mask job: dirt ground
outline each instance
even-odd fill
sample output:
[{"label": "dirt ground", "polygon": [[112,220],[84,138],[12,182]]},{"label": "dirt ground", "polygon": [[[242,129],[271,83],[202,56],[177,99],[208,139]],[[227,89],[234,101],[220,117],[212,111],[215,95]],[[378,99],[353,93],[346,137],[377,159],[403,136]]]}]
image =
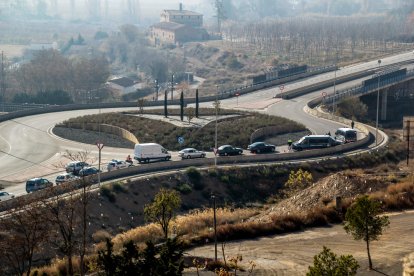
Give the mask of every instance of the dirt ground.
[{"label": "dirt ground", "polygon": [[[251,275],[305,275],[313,261],[313,256],[321,252],[323,244],[331,249],[335,254],[342,255],[352,254],[361,266],[357,275],[402,275],[402,258],[408,254],[414,251],[414,240],[412,236],[414,229],[414,211],[395,214],[389,214],[390,220],[390,226],[379,240],[371,243],[371,254],[374,267],[377,271],[367,271],[368,264],[365,245],[364,241],[356,241],[344,231],[342,225],[333,225],[332,227],[314,228],[295,233],[265,237],[252,240],[228,242],[225,246],[225,254],[228,258],[241,254],[243,258],[241,265],[247,268],[249,261],[253,261],[257,266]],[[188,255],[214,258],[214,243],[205,246],[196,248],[186,252]],[[186,271],[185,275],[196,275],[195,271]],[[218,257],[222,257],[221,244],[219,244]],[[214,275],[209,272],[204,272],[200,275]],[[245,273],[238,273],[238,275],[248,275]]]}]

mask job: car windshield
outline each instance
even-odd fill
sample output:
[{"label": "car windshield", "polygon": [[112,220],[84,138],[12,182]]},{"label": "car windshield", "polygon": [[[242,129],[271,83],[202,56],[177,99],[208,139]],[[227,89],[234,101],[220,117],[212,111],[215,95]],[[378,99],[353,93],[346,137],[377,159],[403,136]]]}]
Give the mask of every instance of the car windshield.
[{"label": "car windshield", "polygon": [[297,143],[301,144],[305,139],[305,137],[302,137]]}]

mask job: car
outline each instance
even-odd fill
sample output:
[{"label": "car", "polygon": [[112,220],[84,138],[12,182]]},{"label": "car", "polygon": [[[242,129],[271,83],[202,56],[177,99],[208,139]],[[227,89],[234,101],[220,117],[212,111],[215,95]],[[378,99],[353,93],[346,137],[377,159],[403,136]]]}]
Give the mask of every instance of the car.
[{"label": "car", "polygon": [[5,192],[0,192],[0,201],[5,201],[10,199],[15,198],[15,195],[11,193]]},{"label": "car", "polygon": [[31,178],[33,179],[29,179],[26,183],[26,192],[28,193],[44,189],[53,186],[53,183],[48,180],[44,178]]},{"label": "car", "polygon": [[248,145],[247,149],[252,153],[258,153],[271,152],[275,152],[276,148],[276,146],[271,144],[268,144],[264,142],[256,142],[249,145]]},{"label": "car", "polygon": [[342,141],[345,143],[348,143],[357,141],[357,132],[355,129],[347,128],[339,128],[335,133],[335,139]]},{"label": "car", "polygon": [[301,138],[301,139],[291,145],[293,149],[298,151],[310,149],[318,149],[330,147],[339,145],[343,144],[343,142],[339,140],[337,140],[332,137],[328,135],[308,135]]},{"label": "car", "polygon": [[79,179],[79,177],[71,173],[64,173],[57,175],[57,176],[55,180],[56,185],[58,185],[66,183]]},{"label": "car", "polygon": [[110,171],[125,168],[132,166],[132,164],[125,161],[113,159],[113,160],[110,161],[107,166],[107,170]]},{"label": "car", "polygon": [[83,177],[92,175],[97,174],[101,171],[94,167],[85,167],[79,171],[79,176]]},{"label": "car", "polygon": [[186,148],[179,151],[179,156],[183,159],[199,158],[203,158],[207,155],[206,154],[204,151],[200,151],[196,149],[192,148]]},{"label": "car", "polygon": [[235,147],[231,145],[223,145],[218,148],[217,153],[220,156],[237,155],[239,155],[243,153],[243,149],[241,148]]},{"label": "car", "polygon": [[72,173],[76,175],[77,175],[79,171],[85,167],[88,167],[89,165],[88,163],[81,161],[72,161],[68,163],[65,168],[67,173]]}]

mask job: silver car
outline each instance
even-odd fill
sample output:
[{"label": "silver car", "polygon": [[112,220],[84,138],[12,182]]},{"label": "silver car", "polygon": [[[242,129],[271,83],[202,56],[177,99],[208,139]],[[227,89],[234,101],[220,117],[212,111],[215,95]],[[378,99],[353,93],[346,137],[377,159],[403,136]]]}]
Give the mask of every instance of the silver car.
[{"label": "silver car", "polygon": [[5,201],[10,199],[15,198],[15,195],[11,193],[5,192],[0,192],[0,201]]},{"label": "silver car", "polygon": [[207,155],[206,154],[204,151],[200,151],[193,148],[186,148],[180,151],[179,152],[179,156],[183,159],[199,158],[203,158]]}]

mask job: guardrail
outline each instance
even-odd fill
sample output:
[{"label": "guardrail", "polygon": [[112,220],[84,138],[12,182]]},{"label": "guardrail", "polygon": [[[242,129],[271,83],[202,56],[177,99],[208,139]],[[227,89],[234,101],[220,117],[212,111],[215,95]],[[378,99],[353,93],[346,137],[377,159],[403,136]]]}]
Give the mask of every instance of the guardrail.
[{"label": "guardrail", "polygon": [[336,95],[330,95],[326,97],[322,102],[326,104],[330,104],[334,102],[338,102],[345,98],[350,97],[354,97],[368,94],[372,92],[379,91],[377,90],[389,87],[399,82],[406,80],[413,79],[414,77],[414,70],[409,70],[405,76],[399,76],[392,78],[385,79],[383,80],[379,79],[379,83],[370,85],[369,86],[359,85],[336,91]]},{"label": "guardrail", "polygon": [[333,86],[335,82],[337,85],[343,83],[347,82],[354,79],[365,77],[371,75],[375,73],[374,71],[369,70],[365,72],[359,72],[335,79],[333,79],[314,84],[284,92],[277,95],[278,98],[289,99],[299,96],[307,94],[318,90],[327,88]]}]

